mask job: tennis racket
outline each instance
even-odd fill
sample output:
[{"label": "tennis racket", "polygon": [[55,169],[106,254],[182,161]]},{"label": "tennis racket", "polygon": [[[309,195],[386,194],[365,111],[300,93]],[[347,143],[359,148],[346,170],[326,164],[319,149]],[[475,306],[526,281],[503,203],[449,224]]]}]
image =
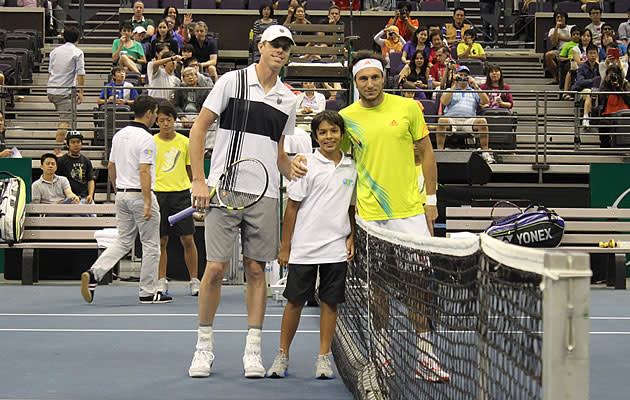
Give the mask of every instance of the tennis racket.
[{"label": "tennis racket", "polygon": [[[216,195],[218,202],[217,204],[210,204],[210,208],[221,208],[231,210],[241,210],[250,207],[258,202],[265,195],[268,185],[269,180],[267,170],[261,161],[251,158],[239,160],[230,165],[222,174],[217,181],[210,194],[210,200]],[[168,217],[168,221],[171,226],[182,219],[191,215],[198,210],[194,207],[190,207]]]}]

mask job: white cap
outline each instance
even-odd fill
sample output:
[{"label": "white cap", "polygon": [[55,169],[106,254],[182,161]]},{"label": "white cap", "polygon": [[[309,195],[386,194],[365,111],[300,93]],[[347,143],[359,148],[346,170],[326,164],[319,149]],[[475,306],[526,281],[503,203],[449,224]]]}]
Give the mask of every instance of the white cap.
[{"label": "white cap", "polygon": [[134,28],[133,33],[141,33],[146,32],[146,29],[142,26],[138,26]]},{"label": "white cap", "polygon": [[265,41],[270,42],[278,38],[284,37],[290,40],[292,44],[295,44],[294,39],[293,41],[292,35],[289,29],[284,26],[280,25],[272,25],[266,28],[261,37],[261,42]]}]

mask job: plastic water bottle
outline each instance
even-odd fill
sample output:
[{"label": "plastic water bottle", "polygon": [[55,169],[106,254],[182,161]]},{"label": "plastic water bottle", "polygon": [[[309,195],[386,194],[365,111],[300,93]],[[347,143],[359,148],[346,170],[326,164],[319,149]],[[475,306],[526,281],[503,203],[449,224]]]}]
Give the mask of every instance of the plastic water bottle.
[{"label": "plastic water bottle", "polygon": [[431,75],[429,75],[427,85],[429,90],[432,90],[433,88],[433,79]]},{"label": "plastic water bottle", "polygon": [[254,38],[254,34],[253,29],[250,29],[249,36],[249,40],[252,40]]}]

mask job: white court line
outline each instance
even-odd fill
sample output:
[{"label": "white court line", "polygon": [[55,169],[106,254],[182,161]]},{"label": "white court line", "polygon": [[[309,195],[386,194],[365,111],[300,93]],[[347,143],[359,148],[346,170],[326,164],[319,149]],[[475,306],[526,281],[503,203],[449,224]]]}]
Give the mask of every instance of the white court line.
[{"label": "white court line", "polygon": [[[140,313],[136,314],[132,313],[107,313],[93,314],[71,313],[0,313],[0,317],[197,317],[198,313],[184,314],[170,313],[166,314],[162,314]],[[216,314],[215,317],[247,317],[247,313],[238,313],[236,314]],[[301,317],[319,318],[319,314],[302,314]],[[266,314],[265,317],[282,317],[282,314]]]},{"label": "white court line", "polygon": [[[198,329],[80,329],[58,328],[0,328],[0,332],[70,332],[93,333],[107,333],[111,332],[126,333],[196,333]],[[248,329],[214,329],[213,333],[247,333]],[[298,330],[297,333],[319,333],[319,330]],[[264,329],[262,333],[280,333],[280,330],[268,330]]]}]

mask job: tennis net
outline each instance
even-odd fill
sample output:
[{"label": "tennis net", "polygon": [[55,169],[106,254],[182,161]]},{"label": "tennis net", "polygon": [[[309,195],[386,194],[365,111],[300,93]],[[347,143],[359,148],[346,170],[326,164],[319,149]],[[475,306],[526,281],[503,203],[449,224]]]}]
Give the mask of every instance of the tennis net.
[{"label": "tennis net", "polygon": [[375,228],[358,218],[355,239],[356,257],[347,270],[346,301],[339,309],[338,325],[333,344],[333,353],[341,377],[357,399],[515,399],[588,398],[588,338],[589,266],[588,255],[551,252],[513,246],[486,236],[454,239],[417,237]]}]

